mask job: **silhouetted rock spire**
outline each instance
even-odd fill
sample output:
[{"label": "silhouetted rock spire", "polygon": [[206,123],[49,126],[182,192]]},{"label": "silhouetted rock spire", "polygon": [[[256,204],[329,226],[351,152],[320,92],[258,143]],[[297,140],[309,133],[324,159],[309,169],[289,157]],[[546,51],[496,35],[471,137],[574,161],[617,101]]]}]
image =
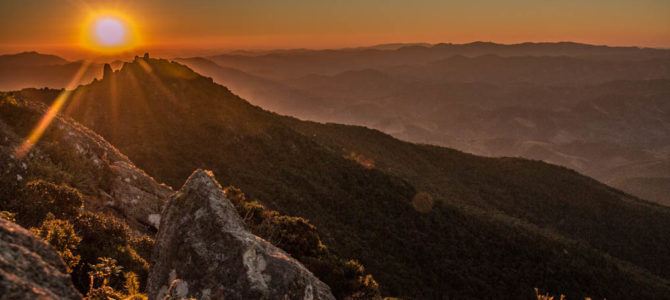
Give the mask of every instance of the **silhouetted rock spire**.
[{"label": "silhouetted rock spire", "polygon": [[103,69],[103,79],[109,77],[113,72],[112,68],[111,68],[110,64],[106,63],[105,62]]}]

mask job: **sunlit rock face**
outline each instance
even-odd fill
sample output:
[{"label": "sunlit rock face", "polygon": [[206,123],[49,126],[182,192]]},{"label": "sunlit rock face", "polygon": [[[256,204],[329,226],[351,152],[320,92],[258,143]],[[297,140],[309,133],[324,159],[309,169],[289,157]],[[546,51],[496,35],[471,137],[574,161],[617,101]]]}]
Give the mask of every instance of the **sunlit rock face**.
[{"label": "sunlit rock face", "polygon": [[14,223],[0,218],[0,299],[81,299],[82,297],[72,284],[70,277],[63,262],[54,249],[27,230]]},{"label": "sunlit rock face", "polygon": [[170,198],[161,216],[159,229],[152,259],[152,266],[148,281],[148,299],[161,299],[168,293],[176,297],[206,299],[334,299],[329,287],[318,279],[301,264],[286,253],[268,242],[248,232],[233,205],[225,196],[220,186],[209,171],[197,170],[188,179],[184,186]]},{"label": "sunlit rock face", "polygon": [[[144,234],[154,234],[158,228],[160,213],[167,199],[173,192],[169,186],[157,183],[153,178],[137,167],[124,155],[99,135],[69,118],[58,115],[50,122],[51,137],[44,137],[21,158],[14,155],[17,147],[23,143],[23,137],[17,131],[31,129],[22,127],[13,128],[6,123],[9,119],[0,115],[0,167],[0,182],[7,188],[13,184],[15,189],[31,178],[50,180],[39,172],[38,167],[43,167],[47,161],[62,165],[83,165],[85,173],[79,174],[85,181],[77,188],[82,193],[86,210],[109,213],[124,220],[134,231]],[[37,116],[45,115],[47,108],[42,102],[17,100],[16,106],[30,111]],[[45,151],[47,147],[57,148],[61,152],[70,155],[51,156]]]}]

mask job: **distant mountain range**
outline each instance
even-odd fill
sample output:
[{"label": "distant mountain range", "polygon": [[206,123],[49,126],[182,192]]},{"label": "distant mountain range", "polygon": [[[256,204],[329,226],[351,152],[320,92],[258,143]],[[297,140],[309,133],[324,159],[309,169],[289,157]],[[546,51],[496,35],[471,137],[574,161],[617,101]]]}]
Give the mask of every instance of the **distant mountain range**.
[{"label": "distant mountain range", "polygon": [[15,66],[19,67],[26,66],[35,66],[58,65],[67,64],[69,61],[54,55],[50,55],[42,54],[32,51],[34,52],[26,52],[15,54],[4,55],[0,55],[0,66]]},{"label": "distant mountain range", "polygon": [[[102,77],[102,68],[103,64],[96,63],[88,64],[86,68],[82,69],[83,61],[79,61],[71,62],[57,56],[42,54],[34,52],[25,52],[17,54],[0,55],[0,90],[5,91],[18,90],[24,88],[62,88],[68,85],[73,79],[81,68],[83,72],[73,85],[90,83],[93,79]],[[120,66],[123,62],[117,61],[111,63],[116,67]]]},{"label": "distant mountain range", "polygon": [[[382,294],[410,298],[532,298],[534,286],[553,294],[565,293],[571,298],[661,298],[670,292],[670,231],[670,208],[633,197],[568,169],[538,161],[515,158],[485,158],[442,147],[403,142],[381,132],[363,127],[302,121],[263,110],[209,79],[176,62],[139,57],[103,78],[75,89],[64,113],[101,135],[152,177],[178,187],[195,168],[212,169],[221,183],[239,186],[249,197],[285,214],[304,217],[316,225],[323,240],[340,255],[359,259],[379,282]],[[581,123],[611,93],[599,91],[603,89],[656,105],[662,105],[662,80],[563,88],[527,85],[508,90],[489,83],[450,83],[448,91],[461,91],[466,113],[477,112],[478,123],[463,117],[442,118],[448,123],[468,123],[472,129],[463,134],[478,134],[495,129],[509,134],[511,139],[528,134],[520,128],[545,128],[541,122],[569,114],[575,118],[560,121],[578,128],[586,127],[596,136],[625,132],[625,128],[609,129],[619,118],[605,118],[600,124]],[[267,90],[250,89],[260,95],[288,93],[329,104],[334,117],[341,107],[325,95],[310,96],[296,81],[292,84],[217,66],[203,59],[194,59],[202,67],[213,67],[232,82],[266,84]],[[509,105],[495,102],[496,89],[521,94],[538,89],[555,99],[565,99],[559,95],[575,93],[584,99],[567,99],[563,105],[572,111],[536,108],[537,102],[512,111],[514,123],[507,125]],[[407,86],[387,83],[398,75],[372,70],[341,74],[339,80],[361,77],[377,80],[350,80],[351,92],[366,89],[372,94]],[[396,114],[403,108],[410,114],[421,110],[438,114],[459,101],[439,107],[419,96],[411,102],[381,102],[376,105]],[[17,99],[50,103],[59,91],[30,89],[11,94]],[[655,120],[645,116],[626,138],[634,141],[650,139],[640,134]],[[648,131],[651,142],[663,143],[664,130]],[[572,128],[553,120],[546,126],[558,132]],[[617,116],[638,115],[638,111],[625,106]],[[603,152],[600,142],[595,144],[594,157]],[[482,91],[482,97],[468,100],[475,91]],[[571,142],[574,132],[561,135]],[[313,105],[315,114],[320,112],[321,105]],[[661,115],[665,107],[653,106]],[[422,91],[420,82],[413,91]],[[634,105],[636,110],[650,106]]]},{"label": "distant mountain range", "polygon": [[254,103],[274,111],[312,120],[364,125],[410,141],[443,145],[486,156],[518,156],[542,160],[569,167],[643,198],[669,205],[670,168],[664,168],[670,158],[670,117],[668,109],[670,74],[669,50],[595,46],[572,43],[553,43],[506,45],[487,43],[473,43],[462,45],[439,44],[429,47],[413,46],[391,51],[317,51],[287,54],[269,54],[258,57],[237,57],[228,55],[177,60],[228,86],[235,92]]},{"label": "distant mountain range", "polygon": [[[484,42],[466,44],[394,44],[335,50],[310,50],[306,49],[239,52],[205,58],[186,58],[177,60],[222,84],[252,103],[276,112],[310,120],[362,125],[377,129],[404,140],[441,145],[485,156],[517,156],[542,160],[572,168],[639,197],[670,205],[670,150],[670,119],[667,104],[670,75],[670,50],[645,48],[596,46],[574,43],[527,43],[506,45]],[[65,86],[81,66],[80,62],[70,63],[60,58],[33,53],[0,56],[0,90],[15,90],[27,87],[46,87],[59,88]],[[87,83],[102,75],[102,65],[91,65],[78,83]],[[122,63],[117,61],[111,65],[117,70]]]}]

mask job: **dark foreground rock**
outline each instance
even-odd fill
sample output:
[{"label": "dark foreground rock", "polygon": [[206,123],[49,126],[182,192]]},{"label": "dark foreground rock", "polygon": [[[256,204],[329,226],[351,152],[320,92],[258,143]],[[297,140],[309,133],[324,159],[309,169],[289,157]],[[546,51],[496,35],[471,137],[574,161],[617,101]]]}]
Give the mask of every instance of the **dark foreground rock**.
[{"label": "dark foreground rock", "polygon": [[225,196],[220,186],[209,171],[197,170],[189,178],[182,188],[170,198],[163,212],[154,250],[151,269],[148,281],[148,299],[163,299],[174,280],[179,280],[170,293],[178,297],[203,299],[334,299],[329,287],[318,279],[301,264],[286,253],[268,242],[250,233],[245,229],[241,219],[233,205]]},{"label": "dark foreground rock", "polygon": [[54,249],[27,230],[16,224],[0,218],[0,299],[81,299],[81,296],[74,286],[63,262]]}]

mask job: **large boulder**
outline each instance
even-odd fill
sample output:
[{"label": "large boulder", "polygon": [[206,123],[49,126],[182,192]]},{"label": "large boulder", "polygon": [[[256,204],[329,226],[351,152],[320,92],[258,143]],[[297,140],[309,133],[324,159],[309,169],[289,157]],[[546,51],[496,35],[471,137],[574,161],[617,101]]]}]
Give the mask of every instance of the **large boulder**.
[{"label": "large boulder", "polygon": [[70,277],[62,260],[54,249],[27,230],[14,223],[0,218],[0,299],[81,299],[82,297],[73,285]]},{"label": "large boulder", "polygon": [[318,279],[300,263],[278,248],[247,231],[233,204],[225,196],[221,187],[210,172],[197,170],[188,179],[182,188],[171,197],[162,213],[160,225],[155,244],[148,284],[148,299],[162,299],[168,291],[172,283],[176,281],[169,294],[184,298],[191,297],[204,300],[211,299],[334,299],[329,287]]}]

